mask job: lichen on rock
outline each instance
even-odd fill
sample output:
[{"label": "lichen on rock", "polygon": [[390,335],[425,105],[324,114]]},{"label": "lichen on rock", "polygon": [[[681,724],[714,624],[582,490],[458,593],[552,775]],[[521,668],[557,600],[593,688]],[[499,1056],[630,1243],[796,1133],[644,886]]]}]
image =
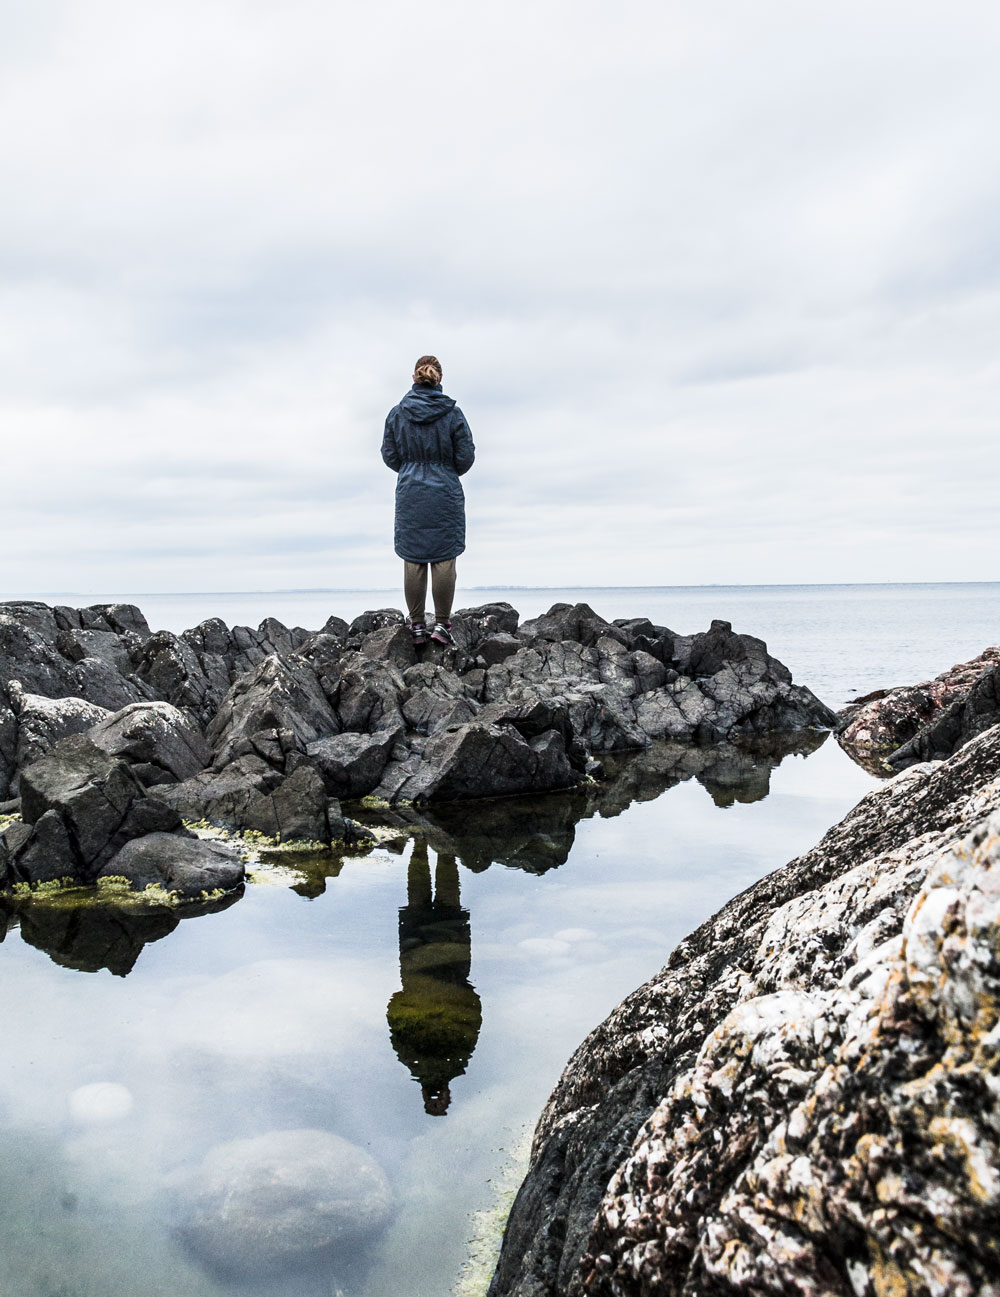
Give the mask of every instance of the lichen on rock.
[{"label": "lichen on rock", "polygon": [[579,1294],[789,1294],[987,1294],[1000,1294],[1000,909],[1000,732],[1000,725],[974,738],[946,762],[913,767],[868,796],[815,848],[735,899],[679,947],[662,973],[626,1000],[574,1055],[540,1120],[529,1173],[512,1213],[491,1297]]}]

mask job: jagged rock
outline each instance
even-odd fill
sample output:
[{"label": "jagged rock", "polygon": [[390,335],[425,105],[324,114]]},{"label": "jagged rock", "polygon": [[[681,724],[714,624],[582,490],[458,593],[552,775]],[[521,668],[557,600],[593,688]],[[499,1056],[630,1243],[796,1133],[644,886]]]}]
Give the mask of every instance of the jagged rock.
[{"label": "jagged rock", "polygon": [[[15,771],[22,769],[48,752],[59,740],[72,734],[83,733],[110,714],[107,710],[78,697],[51,699],[44,696],[26,693],[17,681],[11,680],[7,687],[11,707],[17,718],[14,763]],[[12,790],[17,791],[18,781],[16,777],[11,781]]]},{"label": "jagged rock", "polygon": [[335,615],[331,615],[324,624],[319,633],[342,641],[347,639],[350,632],[349,624],[343,619]]},{"label": "jagged rock", "polygon": [[241,885],[245,878],[243,862],[233,849],[223,844],[164,832],[154,832],[127,842],[97,874],[98,878],[126,878],[136,891],[152,885],[160,886],[167,892],[194,899],[219,891],[228,892]]},{"label": "jagged rock", "polygon": [[547,613],[522,623],[517,631],[518,637],[530,644],[540,641],[558,642],[571,641],[587,646],[595,645],[600,638],[616,638],[625,644],[625,638],[620,629],[599,616],[585,603],[570,604],[558,603],[552,606]]},{"label": "jagged rock", "polygon": [[93,725],[88,731],[91,741],[110,755],[127,759],[145,786],[189,779],[212,763],[213,753],[201,733],[178,709],[169,703],[157,701],[133,704]]},{"label": "jagged rock", "polygon": [[[1000,664],[1000,647],[991,647],[971,661],[954,666],[934,679],[910,686],[879,690],[857,699],[839,713],[836,726],[838,742],[851,757],[866,768],[885,775],[885,759],[915,738],[928,723],[938,718],[953,705],[965,699],[977,681],[991,668]],[[956,748],[943,745],[939,755],[950,755]],[[921,760],[927,757],[912,755],[903,760]]]},{"label": "jagged rock", "polygon": [[353,620],[348,629],[348,638],[359,642],[364,637],[375,631],[390,627],[400,626],[404,624],[404,616],[396,609],[380,609],[365,612]]},{"label": "jagged rock", "polygon": [[270,792],[281,781],[282,775],[258,755],[251,754],[238,758],[220,770],[206,770],[178,784],[157,786],[156,793],[158,798],[188,820],[205,821],[222,827],[239,829],[247,827],[247,810],[259,794]]},{"label": "jagged rock", "polygon": [[[131,838],[154,832],[184,831],[179,816],[161,802],[148,797],[128,765],[105,754],[84,735],[74,735],[60,740],[50,752],[21,772],[21,805],[24,824],[36,827],[31,841],[22,846],[10,868],[21,881],[34,882],[47,880],[32,873],[34,860],[47,877],[72,877],[90,883],[103,865]],[[53,853],[67,844],[65,866],[54,875]],[[51,816],[61,821],[65,834],[65,843]]]},{"label": "jagged rock", "polygon": [[600,1294],[798,1294],[866,1293],[919,1276],[920,1292],[997,1292],[996,1214],[1000,1204],[995,1037],[1000,988],[995,946],[1000,917],[1000,737],[999,725],[974,738],[944,764],[915,766],[867,796],[817,847],[744,892],[677,947],[664,970],[616,1009],[571,1059],[538,1124],[530,1169],[508,1223],[491,1297]]},{"label": "jagged rock", "polygon": [[[147,695],[142,682],[125,676],[101,659],[89,656],[73,662],[56,648],[61,629],[52,610],[43,604],[14,601],[0,604],[0,687],[15,680],[26,692],[52,698],[75,696],[112,710]],[[99,630],[110,633],[107,623],[101,620]]]},{"label": "jagged rock", "polygon": [[57,811],[49,810],[33,825],[15,822],[2,835],[5,871],[11,882],[44,883],[75,879],[78,871],[78,858],[63,819]]},{"label": "jagged rock", "polygon": [[678,638],[673,631],[653,623],[647,618],[635,618],[633,619],[615,619],[614,624],[623,635],[625,644],[634,653],[643,651],[668,668],[674,660],[674,641]]},{"label": "jagged rock", "polygon": [[452,617],[452,630],[457,646],[466,654],[474,657],[480,653],[485,642],[496,637],[516,637],[520,615],[509,603],[498,602],[471,608],[464,608],[457,611]]},{"label": "jagged rock", "polygon": [[102,661],[116,673],[127,674],[131,669],[131,650],[140,646],[140,640],[122,637],[111,631],[81,630],[63,630],[56,638],[56,647],[70,662],[80,663],[89,658]]},{"label": "jagged rock", "polygon": [[[51,609],[42,603],[0,604],[0,798],[17,788],[17,770],[56,736],[36,740],[25,721],[20,752],[10,688],[37,695],[45,715],[65,717],[68,728],[84,725],[78,709],[94,704],[124,715],[100,730],[102,744],[126,757],[145,785],[177,789],[163,799],[186,815],[244,828],[253,802],[270,799],[282,779],[313,763],[309,748],[342,734],[381,736],[375,744],[348,739],[316,749],[329,755],[319,773],[335,796],[355,796],[374,787],[379,796],[404,797],[408,788],[438,799],[461,784],[461,798],[498,795],[498,788],[541,790],[569,777],[559,763],[567,757],[573,770],[599,777],[600,757],[670,738],[703,744],[828,725],[833,715],[752,637],[734,634],[728,622],[715,622],[704,635],[680,636],[643,618],[607,623],[586,604],[559,604],[519,628],[517,611],[505,602],[460,610],[454,617],[455,648],[431,644],[417,651],[397,609],[366,612],[350,625],[334,617],[316,634],[266,618],[256,630],[209,618],[181,635],[151,632],[137,609],[122,605]],[[508,731],[505,762],[523,757],[525,770],[495,779],[480,766],[480,786],[429,766],[440,757],[451,761],[450,746],[429,744],[447,730],[477,722]],[[211,771],[197,730],[202,726],[214,754]],[[559,743],[537,743],[549,730],[559,733]],[[250,817],[256,823],[264,813],[258,806]]]},{"label": "jagged rock", "polygon": [[15,771],[16,765],[17,719],[9,701],[6,689],[0,684],[0,801],[7,799],[11,791],[10,783]]},{"label": "jagged rock", "polygon": [[355,1248],[387,1225],[392,1207],[392,1193],[384,1171],[366,1150],[324,1130],[276,1130],[252,1138],[235,1140],[215,1146],[179,1188],[183,1214],[181,1236],[198,1256],[224,1273],[254,1277],[302,1263],[328,1253],[335,1262],[338,1248]]},{"label": "jagged rock", "polygon": [[914,762],[943,759],[951,755],[976,735],[1000,722],[1000,651],[997,651],[997,663],[978,676],[964,697],[959,697],[935,716],[908,742],[902,745],[887,758],[887,764],[896,771]]},{"label": "jagged rock", "polygon": [[676,672],[670,672],[661,660],[640,647],[632,652],[632,668],[635,678],[637,696],[661,689],[668,680],[668,674],[672,674],[677,679]]},{"label": "jagged rock", "polygon": [[404,784],[398,796],[417,802],[433,800],[459,800],[472,797],[499,796],[569,787],[578,779],[569,762],[561,735],[552,730],[527,742],[514,729],[475,721],[438,732],[428,740],[418,772]]},{"label": "jagged rock", "polygon": [[403,624],[394,624],[369,633],[361,640],[360,651],[364,656],[376,661],[390,661],[401,669],[414,665],[417,660],[417,654],[410,631]]},{"label": "jagged rock", "polygon": [[111,632],[119,636],[132,636],[141,643],[148,639],[152,633],[145,618],[136,606],[127,604],[103,604],[77,609],[61,606],[52,609],[53,619],[59,630],[78,631],[95,631],[101,633]]},{"label": "jagged rock", "polygon": [[487,667],[502,662],[520,650],[524,643],[515,634],[499,633],[481,640],[475,647],[476,656]]},{"label": "jagged rock", "polygon": [[403,678],[398,668],[393,664],[374,662],[359,653],[349,653],[340,662],[341,673],[331,700],[340,722],[339,728],[348,731],[373,733],[398,729],[403,723],[399,699],[403,688]]},{"label": "jagged rock", "polygon": [[479,704],[468,696],[464,680],[443,666],[431,663],[422,663],[403,672],[404,686],[402,713],[407,726],[419,734],[429,734],[448,725],[460,724],[472,719],[479,710]]},{"label": "jagged rock", "polygon": [[189,709],[201,724],[207,724],[217,710],[231,683],[228,665],[223,655],[205,652],[201,654],[184,639],[169,632],[159,632],[151,637],[143,646],[136,672],[137,677],[149,686],[154,695],[182,709]]},{"label": "jagged rock", "polygon": [[[283,656],[276,653],[268,656],[253,672],[237,681],[227,695],[206,732],[206,738],[216,752],[215,767],[220,770],[235,758],[254,751],[253,736],[266,731],[287,732],[301,750],[315,740],[338,732],[341,727],[309,663],[295,654]],[[273,754],[284,770],[288,751],[282,748]]]},{"label": "jagged rock", "polygon": [[393,747],[403,732],[402,728],[393,731],[385,731],[374,734],[345,733],[322,739],[308,745],[307,754],[322,777],[327,792],[333,797],[345,799],[360,798],[371,792],[379,783]]},{"label": "jagged rock", "polygon": [[313,767],[305,765],[295,770],[271,790],[257,795],[247,805],[241,827],[255,830],[282,842],[305,841],[328,843],[332,837],[328,816],[328,796],[322,777]]}]

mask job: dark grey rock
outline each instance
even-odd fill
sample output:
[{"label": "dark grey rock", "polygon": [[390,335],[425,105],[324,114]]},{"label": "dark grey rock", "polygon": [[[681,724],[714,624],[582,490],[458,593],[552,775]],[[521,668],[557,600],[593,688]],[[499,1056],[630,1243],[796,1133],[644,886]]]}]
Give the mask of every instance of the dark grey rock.
[{"label": "dark grey rock", "polygon": [[[249,674],[235,682],[206,731],[206,738],[216,753],[215,767],[221,769],[237,757],[253,751],[252,738],[260,731],[287,731],[303,750],[309,743],[337,732],[341,727],[309,663],[295,654],[281,655],[276,653],[269,656]],[[282,750],[281,755],[283,769],[285,754]]]},{"label": "dark grey rock", "polygon": [[126,843],[98,873],[97,878],[126,878],[136,891],[152,885],[162,886],[165,891],[187,898],[197,899],[207,893],[230,891],[244,883],[245,873],[242,861],[236,852],[224,844],[155,831]]},{"label": "dark grey rock", "polygon": [[3,835],[7,851],[7,866],[10,882],[43,883],[77,879],[80,872],[80,862],[63,820],[57,811],[51,809],[41,816],[35,825],[20,823],[12,824]]},{"label": "dark grey rock", "polygon": [[17,732],[17,720],[4,687],[0,684],[0,801],[6,800],[11,792],[10,783],[15,771]]},{"label": "dark grey rock", "polygon": [[110,711],[117,710],[131,703],[154,697],[154,691],[143,681],[132,675],[124,676],[118,668],[103,658],[86,656],[74,665],[72,678],[59,694],[75,694]]},{"label": "dark grey rock", "polygon": [[614,624],[623,635],[625,644],[633,652],[644,652],[669,667],[674,659],[674,642],[677,637],[674,632],[665,627],[657,625],[645,618],[615,619]]},{"label": "dark grey rock", "polygon": [[349,624],[343,619],[335,615],[331,615],[324,624],[319,633],[342,641],[346,640],[350,632]]},{"label": "dark grey rock", "polygon": [[136,639],[132,643],[111,631],[79,630],[68,630],[60,632],[55,641],[57,649],[71,662],[79,663],[90,657],[103,662],[115,672],[128,675],[132,667],[130,650],[141,643]]},{"label": "dark grey rock", "polygon": [[635,677],[637,695],[662,688],[667,679],[667,669],[662,660],[655,657],[647,651],[641,648],[632,651],[632,665]]},{"label": "dark grey rock", "polygon": [[404,624],[403,614],[397,609],[368,610],[353,620],[348,629],[348,638],[359,641],[372,632]]},{"label": "dark grey rock", "polygon": [[[107,756],[84,735],[74,735],[59,741],[50,752],[21,772],[21,804],[24,823],[37,826],[48,812],[55,812],[63,824],[70,847],[68,866],[59,876],[71,876],[90,883],[100,868],[131,838],[155,831],[169,832],[183,828],[179,816],[165,805],[147,796],[127,763]],[[23,851],[17,864],[27,882],[45,881],[25,873]],[[55,842],[55,829],[45,829],[47,843]]]},{"label": "dark grey rock", "polygon": [[259,756],[252,754],[239,757],[221,770],[206,770],[178,784],[157,787],[156,797],[187,819],[195,822],[204,821],[224,828],[239,829],[247,827],[248,810],[259,794],[268,793],[280,783],[283,775]]},{"label": "dark grey rock", "polygon": [[[314,764],[309,748],[342,734],[395,736],[391,745],[350,740],[320,748],[330,757],[321,773],[329,792],[350,797],[372,788],[380,796],[402,797],[418,778],[423,792],[439,798],[456,780],[426,768],[444,749],[426,744],[444,731],[479,721],[510,731],[527,765],[520,779],[503,778],[520,789],[540,767],[534,740],[554,729],[574,771],[596,770],[595,758],[670,738],[704,745],[831,724],[833,717],[754,637],[735,635],[727,622],[716,622],[702,635],[680,636],[643,618],[608,623],[585,604],[559,604],[519,628],[517,611],[504,602],[460,610],[454,617],[455,648],[429,644],[417,654],[398,610],[371,610],[349,625],[333,617],[315,634],[267,618],[256,630],[209,619],[180,636],[150,633],[138,610],[112,604],[75,610],[18,602],[0,606],[0,687],[8,681],[47,700],[77,699],[152,719],[167,703],[185,715],[172,714],[169,737],[156,726],[106,744],[126,756],[143,784],[165,790],[177,779],[177,793],[162,799],[191,817],[243,828],[252,802],[270,798],[283,778]],[[16,789],[17,719],[0,696],[0,795]],[[484,774],[478,794],[466,781],[461,797],[496,795],[496,786]],[[540,774],[547,788],[557,776],[548,751]],[[211,773],[197,731],[201,725],[214,752]],[[66,712],[82,705],[65,703],[53,711]]]},{"label": "dark grey rock", "polygon": [[155,697],[165,700],[182,709],[189,709],[201,724],[207,724],[216,713],[231,684],[231,670],[225,657],[221,653],[200,652],[183,638],[167,632],[158,632],[143,645],[136,670],[136,677],[147,685]]},{"label": "dark grey rock", "polygon": [[247,806],[242,827],[255,830],[284,843],[293,841],[330,842],[331,835],[328,813],[328,796],[324,782],[318,771],[310,766],[302,766],[284,779],[270,791],[261,793],[252,799]]},{"label": "dark grey rock", "polygon": [[[95,605],[84,611],[97,614],[108,628],[120,636],[132,635],[143,644],[153,634],[145,618],[137,606],[128,604],[115,604]],[[83,623],[81,618],[81,629]]]},{"label": "dark grey rock", "polygon": [[143,783],[179,782],[192,777],[213,762],[213,754],[202,734],[190,720],[172,704],[157,701],[131,705],[93,725],[88,731],[91,741],[111,756],[122,757],[130,762]]},{"label": "dark grey rock", "polygon": [[479,709],[479,703],[469,697],[465,680],[443,666],[429,662],[412,667],[403,673],[404,691],[402,695],[402,714],[407,726],[418,734],[427,735],[447,725],[460,724],[473,718]]},{"label": "dark grey rock", "polygon": [[11,680],[7,688],[11,706],[17,717],[17,736],[14,764],[16,770],[23,768],[47,753],[61,739],[73,734],[84,733],[97,723],[111,715],[107,710],[79,697],[50,698],[25,692],[18,681]]},{"label": "dark grey rock", "polygon": [[516,635],[501,632],[481,640],[475,647],[476,656],[488,667],[504,661],[518,651],[524,644]]},{"label": "dark grey rock", "polygon": [[531,645],[539,640],[554,642],[572,641],[587,646],[592,646],[602,637],[616,638],[625,644],[625,637],[615,625],[606,621],[584,602],[573,605],[562,603],[554,604],[547,613],[521,624],[517,632],[520,638]]},{"label": "dark grey rock", "polygon": [[364,656],[376,661],[388,661],[403,669],[416,663],[417,653],[410,631],[403,624],[395,624],[370,632],[361,640],[360,651]]},{"label": "dark grey rock", "polygon": [[351,653],[341,660],[341,673],[331,700],[336,710],[341,730],[372,733],[398,729],[403,723],[400,705],[400,695],[403,689],[403,678],[397,667],[393,664],[375,662],[358,653]]},{"label": "dark grey rock", "polygon": [[518,628],[519,614],[509,603],[498,602],[458,610],[452,617],[452,632],[458,647],[466,654],[473,657],[478,655],[484,642],[498,636],[515,636]]},{"label": "dark grey rock", "polygon": [[417,774],[403,785],[399,796],[416,802],[435,800],[447,801],[488,796],[503,796],[569,787],[580,777],[571,768],[561,736],[552,730],[528,742],[514,729],[475,721],[438,732],[428,740]]},{"label": "dark grey rock", "polygon": [[350,799],[365,796],[378,785],[395,743],[403,732],[401,728],[394,731],[384,731],[373,734],[348,732],[322,739],[308,745],[307,754],[322,777],[327,792],[336,798]]}]

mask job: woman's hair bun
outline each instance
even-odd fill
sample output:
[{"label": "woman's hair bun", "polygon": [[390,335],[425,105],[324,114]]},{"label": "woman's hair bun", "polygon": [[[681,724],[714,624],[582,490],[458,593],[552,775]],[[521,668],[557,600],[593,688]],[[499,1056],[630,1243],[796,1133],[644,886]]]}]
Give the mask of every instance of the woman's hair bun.
[{"label": "woman's hair bun", "polygon": [[424,355],[419,358],[415,364],[413,377],[415,382],[419,384],[434,385],[441,383],[443,374],[442,368],[437,358],[432,355]]}]

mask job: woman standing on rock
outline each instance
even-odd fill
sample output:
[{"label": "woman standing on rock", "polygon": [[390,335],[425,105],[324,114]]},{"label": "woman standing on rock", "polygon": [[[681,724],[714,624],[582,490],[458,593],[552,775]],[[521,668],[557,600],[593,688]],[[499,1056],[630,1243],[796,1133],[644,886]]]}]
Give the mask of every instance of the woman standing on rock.
[{"label": "woman standing on rock", "polygon": [[465,498],[459,478],[474,464],[475,448],[466,419],[454,400],[442,393],[442,368],[436,357],[425,354],[416,362],[411,389],[387,416],[381,454],[386,465],[398,474],[395,499],[394,549],[404,563],[404,592],[414,644],[425,644],[428,638],[425,605],[429,564],[435,619],[428,636],[440,644],[453,645],[450,620],[456,580],[456,559],[465,549]]}]

